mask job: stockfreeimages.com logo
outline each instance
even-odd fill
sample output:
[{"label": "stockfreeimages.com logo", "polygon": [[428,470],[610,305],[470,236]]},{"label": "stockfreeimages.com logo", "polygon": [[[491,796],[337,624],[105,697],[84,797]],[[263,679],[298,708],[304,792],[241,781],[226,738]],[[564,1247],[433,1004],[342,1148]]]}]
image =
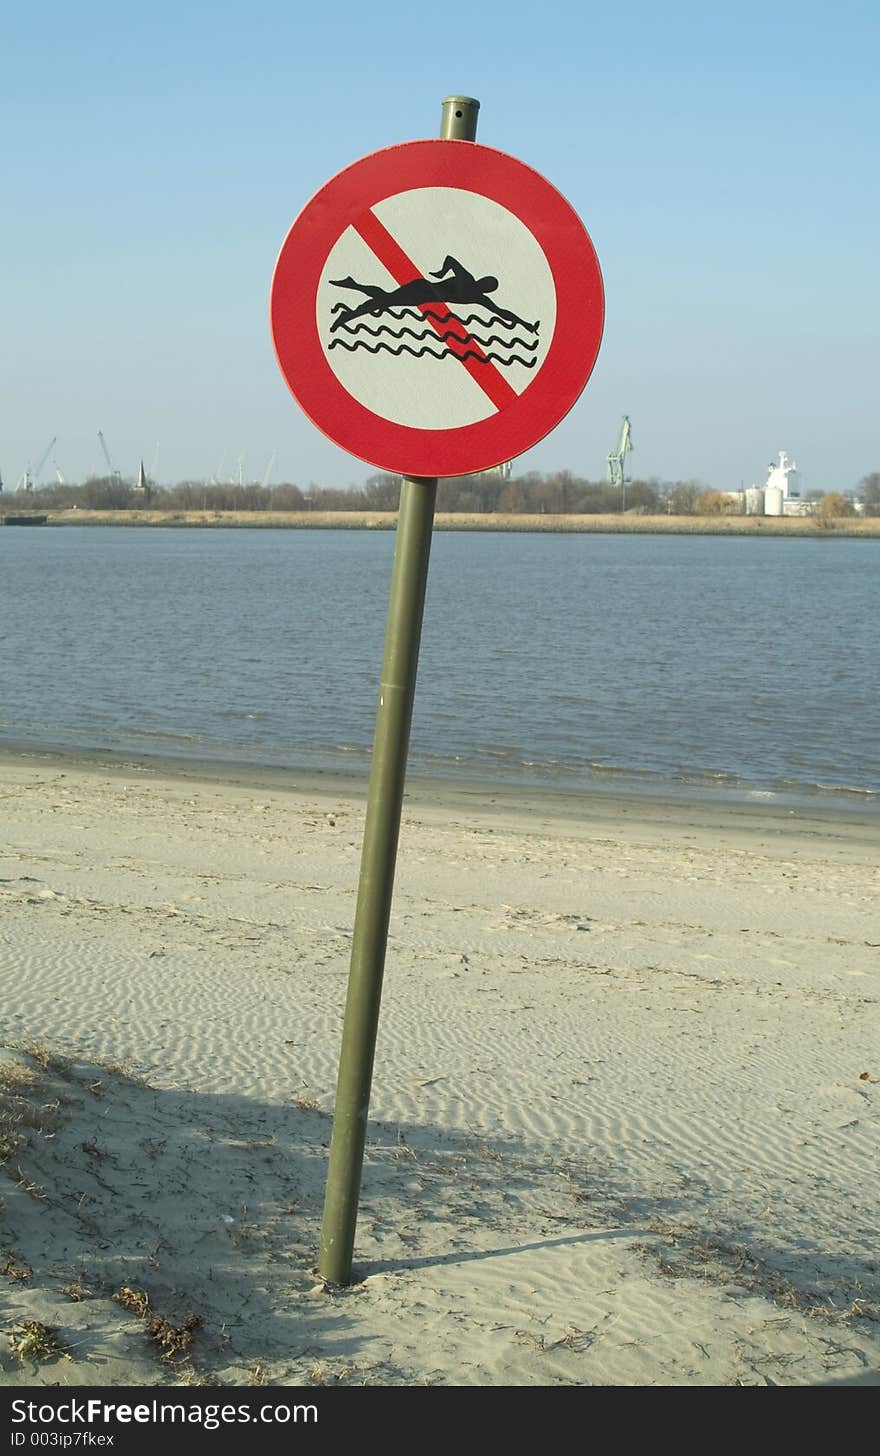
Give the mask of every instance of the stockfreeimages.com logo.
[{"label": "stockfreeimages.com logo", "polygon": [[[72,1400],[55,1403],[12,1400],[12,1425],[67,1425],[71,1426],[120,1425],[199,1425],[206,1430],[216,1430],[225,1425],[240,1424],[295,1424],[318,1423],[318,1410],[315,1404],[291,1405],[284,1403],[265,1403],[253,1408],[245,1404],[227,1404],[165,1403],[154,1400],[137,1404],[111,1403],[92,1398],[82,1401]],[[29,1441],[26,1431],[12,1432],[12,1445],[24,1445]]]}]

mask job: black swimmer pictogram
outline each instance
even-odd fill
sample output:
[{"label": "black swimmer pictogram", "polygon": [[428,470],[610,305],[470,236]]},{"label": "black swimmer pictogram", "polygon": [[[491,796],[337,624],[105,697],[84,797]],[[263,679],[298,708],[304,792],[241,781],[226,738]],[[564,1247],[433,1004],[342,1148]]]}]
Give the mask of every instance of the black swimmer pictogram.
[{"label": "black swimmer pictogram", "polygon": [[[530,323],[489,297],[499,286],[499,280],[491,274],[478,279],[453,256],[447,256],[441,269],[389,290],[377,285],[360,283],[349,277],[330,281],[333,287],[351,289],[366,295],[366,300],[353,307],[340,300],[332,308],[331,334],[346,335],[330,339],[328,348],[341,347],[351,352],[362,349],[372,354],[383,352],[440,358],[451,356],[462,362],[471,359],[485,363],[492,361],[504,367],[517,363],[531,369],[536,362],[540,321]],[[486,313],[472,312],[463,317],[452,312],[450,305],[470,305]],[[478,323],[484,331],[504,324],[511,332],[509,337],[498,331],[479,333],[470,326]],[[391,320],[372,328],[365,320],[384,317]],[[420,349],[403,342],[406,337],[423,344]],[[491,345],[498,345],[505,353],[492,352]],[[517,330],[523,331],[532,338],[517,337]],[[411,327],[412,321],[422,325],[419,329]],[[391,326],[407,321],[401,328]]]}]

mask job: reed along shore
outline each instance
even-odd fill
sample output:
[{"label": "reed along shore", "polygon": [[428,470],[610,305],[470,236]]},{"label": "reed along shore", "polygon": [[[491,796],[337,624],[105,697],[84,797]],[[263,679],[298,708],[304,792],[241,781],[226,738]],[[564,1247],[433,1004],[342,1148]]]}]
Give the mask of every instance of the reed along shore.
[{"label": "reed along shore", "polygon": [[[825,539],[849,537],[880,539],[880,518],[839,518],[830,523],[809,517],[727,516],[689,516],[621,514],[546,514],[438,513],[435,518],[436,531],[464,531],[745,536],[763,536]],[[128,526],[178,528],[210,528],[395,530],[397,512],[359,511],[227,511],[89,510],[44,511],[47,526]]]}]

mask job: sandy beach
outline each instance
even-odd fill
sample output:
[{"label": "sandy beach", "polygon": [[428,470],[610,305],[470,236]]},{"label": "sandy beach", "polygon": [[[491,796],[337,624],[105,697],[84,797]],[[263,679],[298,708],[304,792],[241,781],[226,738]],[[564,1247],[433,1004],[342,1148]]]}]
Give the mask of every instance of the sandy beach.
[{"label": "sandy beach", "polygon": [[0,1154],[0,1384],[15,1385],[804,1385],[880,1383],[880,1232],[877,1209],[880,1126],[880,929],[877,816],[754,806],[544,795],[411,782],[405,801],[352,1288],[327,1290],[315,1270],[363,824],[364,788],[344,780],[53,755],[0,756]]}]

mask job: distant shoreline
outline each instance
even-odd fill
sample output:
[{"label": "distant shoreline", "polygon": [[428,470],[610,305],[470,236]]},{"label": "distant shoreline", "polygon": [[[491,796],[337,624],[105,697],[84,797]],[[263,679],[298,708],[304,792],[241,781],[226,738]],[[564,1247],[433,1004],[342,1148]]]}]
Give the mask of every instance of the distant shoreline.
[{"label": "distant shoreline", "polygon": [[[786,537],[818,539],[845,538],[880,539],[880,518],[840,518],[830,526],[817,524],[815,518],[742,516],[714,517],[651,515],[631,515],[456,513],[437,513],[434,527],[439,531],[471,531],[618,534],[639,534]],[[122,526],[211,529],[310,529],[395,530],[397,512],[363,511],[216,511],[88,510],[43,511],[48,527],[79,526]]]}]

